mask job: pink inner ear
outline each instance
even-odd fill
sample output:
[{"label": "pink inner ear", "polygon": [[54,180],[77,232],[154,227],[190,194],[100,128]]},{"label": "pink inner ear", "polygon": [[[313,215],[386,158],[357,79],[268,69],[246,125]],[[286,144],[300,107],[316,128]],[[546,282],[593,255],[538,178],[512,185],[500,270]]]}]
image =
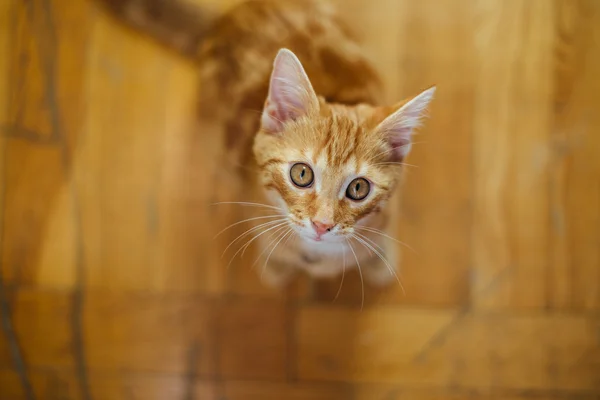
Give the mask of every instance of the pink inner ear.
[{"label": "pink inner ear", "polygon": [[274,104],[270,99],[267,99],[263,113],[262,120],[262,125],[263,129],[269,132],[280,132],[283,128],[283,123],[286,119],[278,108]]},{"label": "pink inner ear", "polygon": [[394,161],[402,161],[407,155],[410,151],[411,147],[411,142],[410,138],[398,137],[392,137],[390,140],[390,144],[393,149],[390,153],[391,157]]},{"label": "pink inner ear", "polygon": [[410,150],[412,137],[414,131],[420,124],[424,113],[433,97],[436,88],[432,88],[423,92],[414,98],[390,115],[379,125],[378,130],[384,134],[393,150],[390,157],[395,161],[400,161],[406,157]]},{"label": "pink inner ear", "polygon": [[318,101],[310,82],[300,62],[294,54],[288,50],[282,49],[278,54],[275,60],[271,78],[268,97],[265,106],[262,117],[262,126],[264,130],[274,133],[281,132],[285,123],[296,119],[306,114],[316,107],[318,107]]}]

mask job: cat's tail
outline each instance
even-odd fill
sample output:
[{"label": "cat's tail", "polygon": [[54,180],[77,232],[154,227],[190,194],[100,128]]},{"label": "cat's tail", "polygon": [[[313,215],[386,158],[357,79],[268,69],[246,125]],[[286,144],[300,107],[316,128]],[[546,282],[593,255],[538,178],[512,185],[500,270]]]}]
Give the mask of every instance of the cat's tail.
[{"label": "cat's tail", "polygon": [[193,4],[188,0],[96,0],[119,19],[134,28],[148,34],[164,45],[188,57],[195,57],[198,52],[198,48],[205,32],[218,15],[214,11]]}]

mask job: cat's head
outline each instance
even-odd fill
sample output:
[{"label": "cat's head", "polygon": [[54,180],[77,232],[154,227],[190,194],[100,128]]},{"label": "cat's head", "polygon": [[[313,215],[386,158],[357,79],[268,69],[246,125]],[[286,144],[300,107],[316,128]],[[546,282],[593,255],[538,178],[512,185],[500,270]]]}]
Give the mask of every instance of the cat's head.
[{"label": "cat's head", "polygon": [[340,242],[353,232],[355,226],[379,211],[393,193],[398,183],[403,162],[410,149],[413,130],[418,126],[436,89],[430,88],[409,101],[390,107],[375,107],[367,105],[347,106],[327,103],[316,94],[298,58],[289,50],[281,49],[275,60],[268,94],[261,120],[261,128],[256,136],[253,149],[261,175],[261,181],[270,196],[287,214],[292,227],[303,238],[317,242]]}]

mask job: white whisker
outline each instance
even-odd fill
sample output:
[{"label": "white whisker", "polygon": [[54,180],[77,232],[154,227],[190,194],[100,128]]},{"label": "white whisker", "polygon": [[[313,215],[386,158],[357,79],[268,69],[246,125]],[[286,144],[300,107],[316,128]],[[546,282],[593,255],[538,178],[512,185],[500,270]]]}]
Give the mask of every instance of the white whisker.
[{"label": "white whisker", "polygon": [[345,250],[343,244],[339,243],[342,248],[343,265],[341,282],[335,297],[334,298],[333,302],[335,302],[339,296],[339,295],[341,291],[344,279],[345,273],[346,260],[345,255]]},{"label": "white whisker", "polygon": [[271,250],[271,251],[267,257],[267,258],[263,266],[261,274],[261,279],[265,271],[269,260],[272,254],[282,240],[291,233],[292,229],[293,228],[289,228],[289,230],[284,233],[282,237],[280,237],[276,244],[275,244]]},{"label": "white whisker", "polygon": [[363,239],[369,242],[383,253],[385,253],[385,250],[379,245],[374,241],[365,235],[355,231],[353,234],[355,234],[362,238]]},{"label": "white whisker", "polygon": [[[271,240],[265,247],[263,251],[262,251],[254,262],[251,266],[251,269],[253,269],[263,255],[267,252],[270,247],[280,236],[280,231],[282,235],[284,233],[288,231],[285,231],[286,227],[281,227],[273,232],[270,236],[272,239],[275,235],[275,239]],[[281,231],[283,230],[284,232]]]},{"label": "white whisker", "polygon": [[[289,222],[285,221],[283,223],[270,228],[260,233],[250,241],[244,246],[244,250],[242,252],[241,257],[243,257],[245,253],[249,246],[252,242],[263,234],[277,227],[279,227],[287,225],[288,223]],[[278,232],[281,229],[277,229]]]},{"label": "white whisker", "polygon": [[260,224],[247,230],[234,239],[225,249],[222,254],[221,259],[225,254],[230,247],[241,238],[246,235],[251,233],[264,227],[267,227],[273,224],[279,223],[280,222],[285,221],[286,217],[279,220],[270,221]]},{"label": "white whisker", "polygon": [[296,234],[294,230],[292,228],[292,234],[288,236],[288,238],[284,241],[286,242],[282,243],[282,246],[286,246],[290,240],[291,238],[295,238],[296,236]]},{"label": "white whisker", "polygon": [[361,282],[361,311],[363,310],[364,304],[364,282],[362,273],[358,259],[358,258],[349,240],[345,239],[353,254],[357,264],[358,269]]},{"label": "white whisker", "polygon": [[282,217],[284,216],[281,214],[275,214],[277,215],[272,215],[255,217],[243,220],[232,224],[220,231],[213,239],[215,239],[224,232],[229,229],[237,225],[247,222],[255,220],[271,218]]},{"label": "white whisker", "polygon": [[364,240],[357,236],[353,236],[353,238],[361,243],[366,247],[372,249],[375,253],[387,267],[390,273],[390,274],[394,276],[398,282],[402,290],[404,295],[406,294],[405,290],[399,278],[392,268],[387,260],[380,252],[375,249],[368,243]]},{"label": "white whisker", "polygon": [[248,246],[261,235],[273,229],[279,228],[288,223],[286,222],[282,222],[277,225],[271,227],[261,232],[257,235],[255,236],[239,249],[236,252],[233,256],[228,265],[227,268],[229,268],[231,264],[239,252],[243,249],[247,249]]},{"label": "white whisker", "polygon": [[378,234],[389,239],[394,241],[406,247],[412,251],[416,253],[417,253],[410,245],[388,235],[380,230],[373,228],[362,226],[357,226],[359,225],[355,226],[355,229],[361,229],[371,233]]}]

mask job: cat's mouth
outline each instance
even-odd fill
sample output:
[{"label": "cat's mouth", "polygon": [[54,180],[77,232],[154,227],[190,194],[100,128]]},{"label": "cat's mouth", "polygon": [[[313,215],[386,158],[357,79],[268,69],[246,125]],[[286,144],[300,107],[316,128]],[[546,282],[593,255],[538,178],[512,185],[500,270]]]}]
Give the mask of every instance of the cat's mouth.
[{"label": "cat's mouth", "polygon": [[296,228],[297,234],[304,240],[309,243],[319,243],[321,244],[330,242],[334,242],[337,235],[333,233],[329,233],[324,235],[320,235],[316,233],[309,228],[302,226]]},{"label": "cat's mouth", "polygon": [[306,234],[306,230],[301,236],[310,243],[316,243],[323,244],[332,243],[336,243],[340,242],[343,237],[344,236],[333,232],[321,235],[313,232],[307,233]]}]

